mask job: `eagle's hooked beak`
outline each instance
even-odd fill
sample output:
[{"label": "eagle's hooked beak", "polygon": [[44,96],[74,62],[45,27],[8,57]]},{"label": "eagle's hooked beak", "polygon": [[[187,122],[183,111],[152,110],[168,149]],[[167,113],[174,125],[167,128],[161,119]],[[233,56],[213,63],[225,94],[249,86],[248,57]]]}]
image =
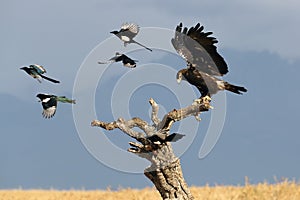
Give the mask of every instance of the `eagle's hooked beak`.
[{"label": "eagle's hooked beak", "polygon": [[177,75],[177,83],[179,84],[182,80],[182,73],[179,72]]}]

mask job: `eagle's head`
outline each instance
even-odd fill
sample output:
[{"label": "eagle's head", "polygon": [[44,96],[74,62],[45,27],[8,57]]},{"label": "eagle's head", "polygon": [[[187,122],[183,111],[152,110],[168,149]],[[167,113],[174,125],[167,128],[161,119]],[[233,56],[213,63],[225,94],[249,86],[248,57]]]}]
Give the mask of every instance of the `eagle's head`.
[{"label": "eagle's head", "polygon": [[176,78],[177,79],[177,83],[179,83],[183,80],[185,80],[185,78],[183,74],[184,70],[183,68],[182,70],[178,71]]}]

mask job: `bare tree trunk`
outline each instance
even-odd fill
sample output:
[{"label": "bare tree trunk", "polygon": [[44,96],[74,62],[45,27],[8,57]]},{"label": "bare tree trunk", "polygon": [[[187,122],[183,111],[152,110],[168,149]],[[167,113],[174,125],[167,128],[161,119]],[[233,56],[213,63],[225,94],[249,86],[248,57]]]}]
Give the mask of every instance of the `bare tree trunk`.
[{"label": "bare tree trunk", "polygon": [[[175,109],[166,114],[161,121],[157,116],[159,107],[155,101],[151,98],[149,101],[152,107],[152,113],[151,118],[154,125],[150,125],[145,121],[139,118],[133,118],[127,121],[121,118],[116,121],[108,123],[96,120],[92,121],[90,125],[100,127],[107,130],[112,130],[116,128],[120,129],[124,133],[137,140],[139,142],[129,142],[131,147],[128,151],[148,160],[151,162],[151,166],[145,169],[144,172],[145,176],[151,180],[164,200],[171,200],[175,199],[190,200],[194,199],[184,179],[179,159],[174,155],[171,143],[167,142],[157,143],[150,139],[151,136],[156,135],[162,138],[166,138],[169,134],[170,129],[173,123],[189,116],[194,116],[198,119],[199,112],[208,111],[210,107],[209,102],[205,102],[202,100],[196,101],[188,107],[177,110]],[[134,126],[140,128],[144,133],[133,130]]]}]

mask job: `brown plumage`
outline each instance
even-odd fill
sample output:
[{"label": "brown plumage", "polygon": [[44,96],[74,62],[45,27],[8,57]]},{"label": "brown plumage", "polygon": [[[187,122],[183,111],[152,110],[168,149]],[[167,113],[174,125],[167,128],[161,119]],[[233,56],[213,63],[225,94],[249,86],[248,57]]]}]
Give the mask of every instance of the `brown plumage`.
[{"label": "brown plumage", "polygon": [[177,81],[179,84],[181,80],[186,80],[192,85],[196,86],[200,93],[201,93],[201,97],[210,96],[214,94],[221,90],[227,90],[233,92],[237,94],[241,94],[247,91],[244,87],[238,86],[233,85],[227,82],[217,78],[214,76],[223,76],[228,72],[228,68],[226,63],[223,57],[217,52],[217,48],[214,44],[218,42],[214,37],[209,36],[213,33],[211,32],[204,32],[204,27],[199,25],[199,23],[195,26],[190,28],[184,27],[184,29],[181,22],[176,28],[175,35],[171,41],[178,54],[186,60],[187,64],[187,69],[181,69],[177,74]]}]

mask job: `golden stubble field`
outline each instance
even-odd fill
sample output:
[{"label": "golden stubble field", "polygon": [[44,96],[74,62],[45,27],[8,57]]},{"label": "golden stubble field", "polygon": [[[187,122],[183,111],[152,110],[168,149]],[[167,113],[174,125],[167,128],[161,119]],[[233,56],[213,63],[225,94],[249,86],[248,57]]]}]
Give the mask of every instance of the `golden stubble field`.
[{"label": "golden stubble field", "polygon": [[[300,184],[293,181],[284,181],[276,184],[272,184],[263,183],[255,185],[247,184],[244,186],[213,186],[195,187],[191,187],[191,190],[195,198],[201,200],[300,200]],[[153,188],[146,188],[141,190],[129,189],[121,189],[117,191],[103,190],[88,191],[74,190],[63,191],[53,190],[0,190],[0,199],[3,200],[144,200],[161,199],[159,193]]]}]

